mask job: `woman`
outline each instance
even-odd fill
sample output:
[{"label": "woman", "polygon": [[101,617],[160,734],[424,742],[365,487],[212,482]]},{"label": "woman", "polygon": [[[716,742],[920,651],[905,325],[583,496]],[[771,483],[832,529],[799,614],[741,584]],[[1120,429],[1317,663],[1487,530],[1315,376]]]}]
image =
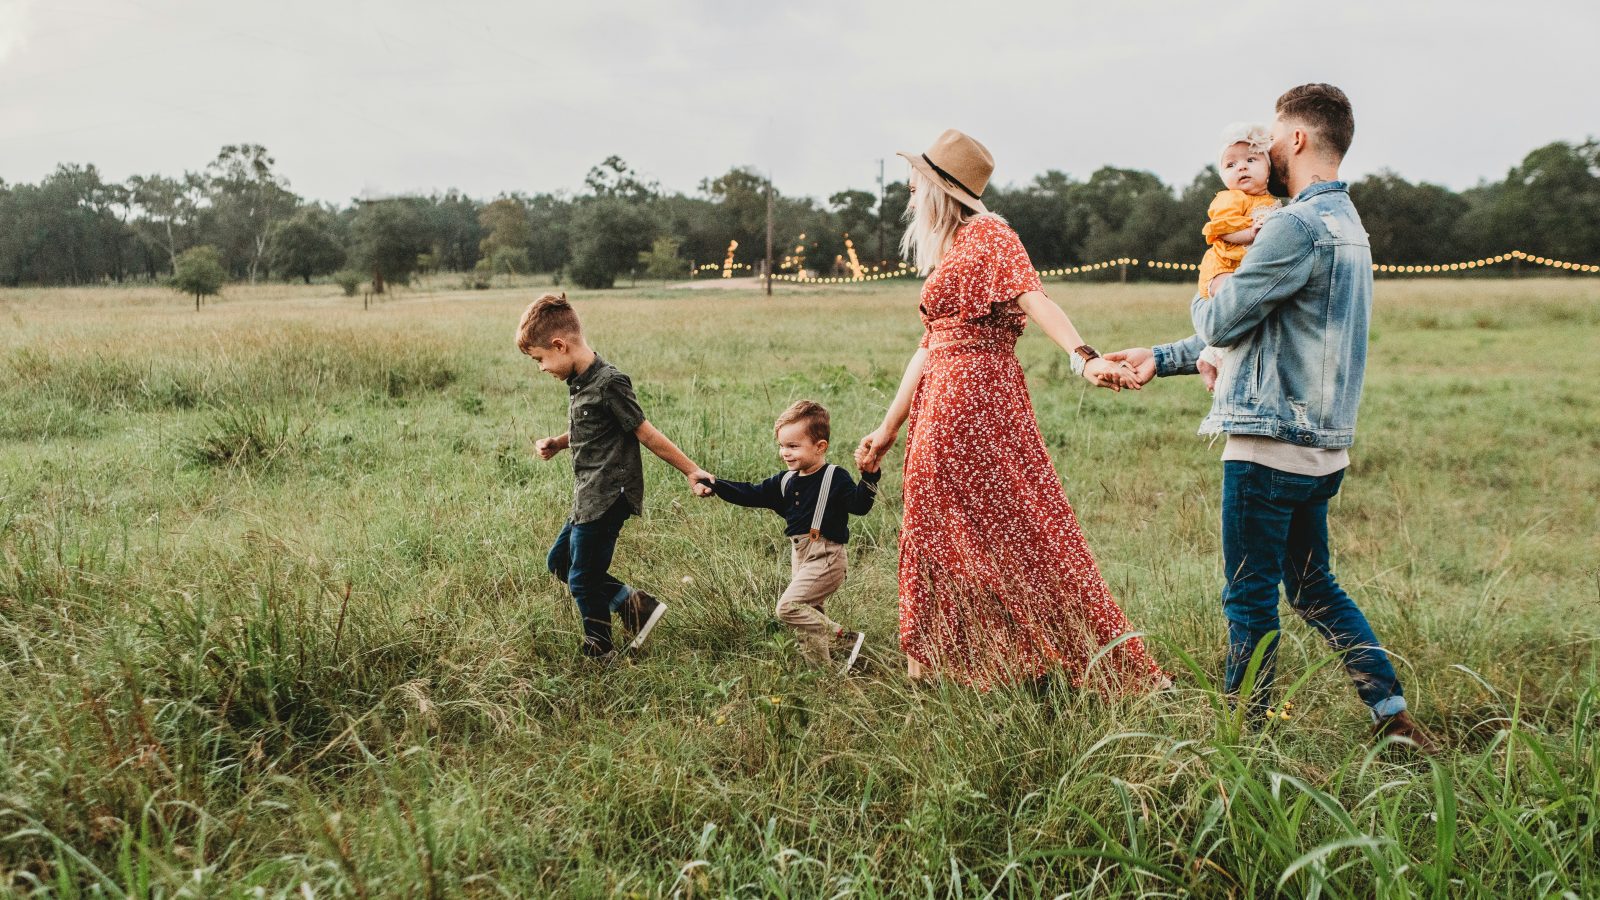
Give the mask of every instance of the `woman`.
[{"label": "woman", "polygon": [[[901,250],[926,277],[920,310],[926,331],[881,426],[859,444],[857,462],[881,460],[909,418],[899,565],[901,640],[914,679],[928,670],[980,688],[1040,679],[1061,667],[1076,686],[1092,677],[1103,690],[1124,690],[1161,685],[1167,679],[1129,627],[1096,566],[1039,433],[1014,345],[1030,317],[1072,357],[1073,368],[1093,383],[1118,390],[1139,387],[1130,367],[1105,361],[1083,342],[1065,313],[1043,293],[1040,280],[1015,232],[998,216],[988,213],[980,198],[993,171],[993,159],[981,143],[950,129],[923,155],[902,154],[912,166],[910,208]],[[1091,671],[1089,662],[1110,646]]]}]

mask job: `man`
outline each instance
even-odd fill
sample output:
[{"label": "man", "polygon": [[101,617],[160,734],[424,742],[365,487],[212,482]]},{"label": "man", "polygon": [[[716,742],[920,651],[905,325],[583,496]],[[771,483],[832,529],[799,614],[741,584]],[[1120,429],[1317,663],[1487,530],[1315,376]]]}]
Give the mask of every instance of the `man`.
[{"label": "man", "polygon": [[1211,299],[1196,297],[1190,310],[1197,334],[1179,342],[1106,355],[1134,366],[1142,384],[1154,377],[1196,373],[1199,353],[1208,344],[1229,349],[1231,375],[1220,384],[1201,431],[1226,432],[1222,510],[1223,550],[1228,581],[1222,599],[1229,630],[1225,688],[1238,696],[1253,652],[1271,636],[1249,705],[1257,716],[1270,704],[1280,585],[1285,584],[1290,605],[1337,651],[1375,721],[1375,737],[1407,739],[1422,753],[1437,752],[1435,743],[1407,712],[1402,685],[1362,612],[1334,579],[1329,562],[1327,507],[1345,475],[1363,381],[1372,291],[1369,240],[1337,171],[1354,135],[1353,113],[1345,93],[1332,85],[1307,83],[1278,98],[1269,154],[1271,193],[1294,199],[1264,223],[1248,255],[1233,276],[1221,275],[1210,286]]}]

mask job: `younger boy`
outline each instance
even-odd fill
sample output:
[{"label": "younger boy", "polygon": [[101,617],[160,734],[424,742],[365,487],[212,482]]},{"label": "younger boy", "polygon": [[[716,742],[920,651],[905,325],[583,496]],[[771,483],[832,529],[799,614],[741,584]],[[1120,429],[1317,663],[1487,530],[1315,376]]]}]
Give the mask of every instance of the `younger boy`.
[{"label": "younger boy", "polygon": [[770,509],[787,519],[786,535],[792,540],[792,580],[776,605],[776,618],[799,632],[801,650],[812,663],[827,665],[833,648],[848,654],[842,673],[848,674],[858,659],[865,634],[848,630],[823,614],[824,601],[842,585],[846,575],[846,544],[849,538],[848,514],[865,515],[873,506],[881,473],[876,466],[862,470],[862,482],[858,485],[838,467],[825,461],[830,435],[829,411],[813,401],[801,400],[789,407],[776,421],[774,428],[780,456],[788,469],[757,484],[715,479],[709,487],[718,497],[741,506]]},{"label": "younger boy", "polygon": [[542,460],[548,460],[564,449],[572,450],[575,493],[572,514],[548,554],[548,570],[567,584],[583,618],[584,637],[581,649],[585,656],[604,660],[612,657],[611,614],[618,613],[631,640],[628,650],[639,647],[664,614],[667,606],[646,592],[624,584],[609,573],[618,537],[627,517],[642,513],[644,486],[639,447],[641,443],[686,476],[695,494],[708,497],[712,489],[701,483],[715,481],[646,420],[628,378],[589,347],[576,312],[563,294],[544,294],[523,313],[516,334],[517,348],[539,364],[540,370],[568,383],[569,395],[569,431],[539,440],[534,444]]}]

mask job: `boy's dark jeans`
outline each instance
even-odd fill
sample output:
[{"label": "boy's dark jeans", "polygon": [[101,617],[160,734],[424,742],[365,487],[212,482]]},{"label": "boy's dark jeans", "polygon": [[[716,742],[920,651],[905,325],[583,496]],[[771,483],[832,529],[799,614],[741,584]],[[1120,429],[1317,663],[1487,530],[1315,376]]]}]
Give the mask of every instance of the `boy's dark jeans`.
[{"label": "boy's dark jeans", "polygon": [[[1243,460],[1224,462],[1222,517],[1223,552],[1228,580],[1222,596],[1229,634],[1225,689],[1237,696],[1254,650],[1267,633],[1279,630],[1279,584],[1285,585],[1290,606],[1338,652],[1361,697],[1377,717],[1389,717],[1407,708],[1401,684],[1363,613],[1337,583],[1330,567],[1327,524],[1328,501],[1338,492],[1344,471],[1321,477],[1293,474]],[[1270,704],[1276,638],[1257,677],[1251,705],[1258,712]]]},{"label": "boy's dark jeans", "polygon": [[612,651],[611,616],[627,599],[633,590],[610,574],[609,569],[620,532],[631,512],[627,499],[620,497],[599,519],[579,524],[567,522],[548,554],[547,567],[552,574],[567,584],[583,618],[584,636],[582,651],[587,656],[600,656]]}]

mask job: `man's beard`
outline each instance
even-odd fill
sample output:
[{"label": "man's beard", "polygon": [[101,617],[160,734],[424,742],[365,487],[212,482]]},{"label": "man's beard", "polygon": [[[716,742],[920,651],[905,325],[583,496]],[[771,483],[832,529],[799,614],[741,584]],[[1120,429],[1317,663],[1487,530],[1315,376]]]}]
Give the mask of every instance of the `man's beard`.
[{"label": "man's beard", "polygon": [[1272,196],[1288,200],[1291,196],[1287,180],[1286,166],[1280,166],[1277,160],[1269,154],[1269,168],[1267,184],[1268,191]]}]

